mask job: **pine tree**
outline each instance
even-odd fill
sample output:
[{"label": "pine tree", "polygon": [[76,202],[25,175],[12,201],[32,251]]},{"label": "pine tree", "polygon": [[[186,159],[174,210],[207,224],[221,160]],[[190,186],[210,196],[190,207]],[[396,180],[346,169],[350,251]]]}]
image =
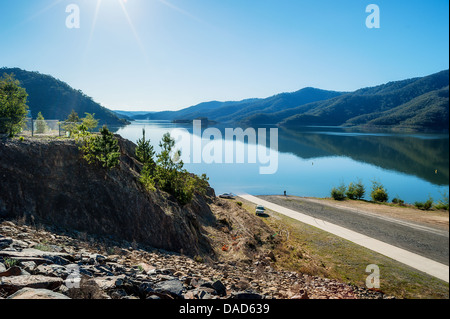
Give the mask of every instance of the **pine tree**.
[{"label": "pine tree", "polygon": [[39,112],[37,117],[36,122],[35,133],[38,134],[45,134],[49,129],[49,128],[41,112]]},{"label": "pine tree", "polygon": [[149,171],[150,175],[154,173],[156,168],[156,164],[154,160],[155,152],[153,147],[150,143],[150,139],[146,140],[145,129],[143,129],[143,137],[137,141],[136,154],[137,159],[146,166]]},{"label": "pine tree", "polygon": [[102,126],[104,127],[100,131],[100,135],[96,135],[92,136],[85,140],[84,144],[81,148],[84,153],[84,158],[91,164],[97,164],[104,168],[109,169],[116,167],[119,163],[119,159],[121,154],[117,139],[113,135],[106,126]]}]

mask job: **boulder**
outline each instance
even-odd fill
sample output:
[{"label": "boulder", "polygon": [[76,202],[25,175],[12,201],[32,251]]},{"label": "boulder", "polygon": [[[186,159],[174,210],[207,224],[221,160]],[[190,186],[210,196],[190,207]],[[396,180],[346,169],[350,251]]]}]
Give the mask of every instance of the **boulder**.
[{"label": "boulder", "polygon": [[22,272],[21,268],[17,267],[11,267],[11,268],[3,272],[0,272],[0,277],[6,277],[19,276],[23,273]]},{"label": "boulder", "polygon": [[14,259],[20,261],[34,261],[38,264],[47,263],[53,263],[63,265],[69,264],[69,260],[73,259],[68,253],[47,252],[35,249],[24,249],[21,251],[0,251],[0,257]]},{"label": "boulder", "polygon": [[40,265],[35,268],[34,272],[36,275],[40,275],[52,277],[59,277],[63,279],[65,279],[69,276],[70,272],[66,267],[59,265],[54,264],[50,265],[48,265],[42,264],[44,265]]},{"label": "boulder", "polygon": [[172,296],[180,298],[182,298],[182,294],[184,289],[183,284],[180,280],[176,279],[172,280],[169,280],[157,283],[154,288],[154,291],[160,293],[169,292]]},{"label": "boulder", "polygon": [[226,296],[227,292],[226,288],[220,280],[218,280],[212,284],[212,286],[218,295],[224,297],[222,296]]},{"label": "boulder", "polygon": [[12,239],[7,237],[2,237],[4,238],[0,238],[0,250],[2,250],[10,246],[13,242],[13,240]]},{"label": "boulder", "polygon": [[45,289],[44,289],[23,288],[7,298],[8,299],[26,299],[30,300],[39,299],[70,299],[70,298],[62,294]]},{"label": "boulder", "polygon": [[16,292],[24,288],[44,289],[53,290],[57,289],[63,284],[63,280],[61,278],[49,277],[37,275],[31,275],[29,276],[1,277],[0,282],[0,290],[3,290],[11,294]]}]

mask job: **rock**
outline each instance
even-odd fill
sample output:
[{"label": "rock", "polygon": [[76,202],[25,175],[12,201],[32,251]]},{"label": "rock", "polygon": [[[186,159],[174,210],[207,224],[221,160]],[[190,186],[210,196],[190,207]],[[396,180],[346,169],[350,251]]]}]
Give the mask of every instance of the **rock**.
[{"label": "rock", "polygon": [[0,272],[5,272],[7,270],[5,265],[4,264],[0,262]]},{"label": "rock", "polygon": [[69,264],[72,257],[66,253],[46,252],[34,249],[24,249],[20,252],[16,251],[0,251],[0,256],[4,258],[8,258],[15,259],[19,261],[34,261],[38,264],[46,263],[53,263],[63,265]]},{"label": "rock", "polygon": [[254,293],[240,292],[236,294],[232,297],[232,299],[245,300],[255,300],[264,299],[264,296],[259,294]]},{"label": "rock", "polygon": [[128,296],[125,290],[120,289],[118,290],[117,290],[111,293],[111,298],[114,299],[123,299]]},{"label": "rock", "polygon": [[181,205],[162,192],[147,192],[136,180],[143,166],[135,158],[136,144],[116,135],[121,152],[120,163],[114,170],[105,171],[80,159],[80,149],[74,139],[29,139],[25,143],[11,139],[0,139],[0,176],[1,180],[0,195],[0,217],[9,219],[20,218],[26,213],[34,218],[36,224],[41,223],[92,235],[109,236],[129,242],[135,253],[140,246],[131,244],[135,238],[139,238],[139,244],[163,249],[174,252],[183,250],[192,256],[214,252],[207,236],[199,236],[203,231],[201,220],[213,220],[215,216],[207,202],[213,200],[214,191],[208,188],[207,195],[194,194],[192,205]]},{"label": "rock", "polygon": [[183,287],[183,283],[177,279],[173,280],[170,280],[162,282],[157,283],[154,288],[155,292],[160,292],[158,293],[167,292],[176,297],[182,298],[182,294],[184,289]]},{"label": "rock", "polygon": [[21,240],[13,239],[13,243],[10,245],[14,248],[21,249],[28,248],[29,246],[30,245],[26,242]]},{"label": "rock", "polygon": [[22,264],[21,265],[25,271],[32,273],[34,271],[37,266],[35,262],[33,261],[25,261],[20,263]]},{"label": "rock", "polygon": [[226,288],[220,280],[218,280],[212,284],[212,286],[218,295],[224,297],[222,296],[226,296],[227,292]]},{"label": "rock", "polygon": [[46,265],[42,264],[44,265],[40,265],[35,268],[34,273],[38,275],[42,275],[52,277],[59,277],[63,279],[66,279],[69,275],[69,271],[64,266],[52,264],[53,265]]},{"label": "rock", "polygon": [[116,283],[120,280],[123,280],[124,276],[116,276],[118,277],[112,276],[109,276],[105,277],[100,277],[94,278],[94,280],[100,288],[100,289],[105,290],[111,289],[116,287]]},{"label": "rock", "polygon": [[61,278],[49,277],[37,275],[29,276],[3,277],[1,279],[0,284],[0,288],[10,293],[14,293],[21,289],[26,288],[43,289],[54,290],[58,288],[63,284],[63,280]]},{"label": "rock", "polygon": [[44,289],[23,288],[7,298],[8,299],[25,299],[29,300],[40,299],[70,299],[70,298],[60,293],[54,292],[50,290]]},{"label": "rock", "polygon": [[78,288],[69,288],[68,295],[70,298],[75,299],[111,299],[99,286],[95,280],[91,278],[86,277],[82,277]]},{"label": "rock", "polygon": [[18,276],[22,275],[22,271],[21,268],[17,267],[12,267],[6,271],[0,273],[0,277],[7,277]]},{"label": "rock", "polygon": [[297,294],[290,298],[292,299],[300,299],[304,300],[309,299],[309,297],[307,291],[302,289],[303,290],[300,290],[298,294]]},{"label": "rock", "polygon": [[6,237],[2,238],[0,238],[0,250],[2,250],[10,246],[13,242],[14,241],[10,238]]},{"label": "rock", "polygon": [[216,293],[215,289],[206,287],[201,287],[196,289],[197,293],[198,294],[196,294],[199,299],[212,299],[213,295],[217,294]]}]

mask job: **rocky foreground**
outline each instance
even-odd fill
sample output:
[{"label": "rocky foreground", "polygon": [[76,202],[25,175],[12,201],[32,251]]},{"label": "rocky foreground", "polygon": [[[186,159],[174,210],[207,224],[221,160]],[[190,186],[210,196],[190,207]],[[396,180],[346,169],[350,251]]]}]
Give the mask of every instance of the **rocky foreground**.
[{"label": "rocky foreground", "polygon": [[341,299],[386,298],[383,294],[330,280],[292,272],[275,270],[271,266],[271,254],[256,256],[253,261],[206,262],[200,257],[192,258],[169,252],[140,247],[135,243],[107,241],[105,238],[91,237],[85,233],[53,231],[40,227],[23,225],[19,222],[3,221],[0,225],[0,299],[187,299]]}]

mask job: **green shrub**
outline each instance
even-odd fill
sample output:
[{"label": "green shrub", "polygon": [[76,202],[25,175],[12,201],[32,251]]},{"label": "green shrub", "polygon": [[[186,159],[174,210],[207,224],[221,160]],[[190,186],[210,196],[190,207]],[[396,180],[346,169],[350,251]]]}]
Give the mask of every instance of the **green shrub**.
[{"label": "green shrub", "polygon": [[392,198],[392,203],[402,206],[404,205],[404,200],[401,199],[397,197],[396,196],[393,200]]},{"label": "green shrub", "polygon": [[243,203],[239,201],[238,203],[237,201],[237,205],[241,207],[243,206]]},{"label": "green shrub", "polygon": [[342,201],[343,200],[346,198],[346,189],[347,189],[345,185],[343,183],[342,185],[336,188],[337,187],[333,187],[331,191],[331,195],[334,200]]},{"label": "green shrub", "polygon": [[360,180],[356,183],[350,183],[345,194],[346,194],[347,197],[352,200],[361,199],[364,197],[365,193],[365,188],[361,181]]},{"label": "green shrub", "polygon": [[363,198],[364,198],[366,192],[365,187],[361,180],[360,180],[356,183],[355,188],[356,194],[356,198],[360,200]]},{"label": "green shrub", "polygon": [[434,207],[439,210],[449,210],[449,198],[448,193],[441,193],[442,197],[442,199],[438,201],[438,202]]},{"label": "green shrub", "polygon": [[425,202],[415,202],[415,207],[422,210],[430,210],[432,208],[433,204],[433,200],[431,197]]},{"label": "green shrub", "polygon": [[96,164],[102,167],[107,169],[111,169],[115,167],[119,164],[120,152],[120,148],[117,140],[114,136],[112,132],[110,132],[106,126],[102,126],[104,127],[100,130],[100,135],[87,135],[83,140],[81,148],[84,154],[84,159],[90,164]]},{"label": "green shrub", "polygon": [[140,182],[143,184],[147,191],[156,191],[156,186],[155,188],[156,183],[153,175],[152,174],[152,167],[150,167],[147,163],[143,168],[141,172]]},{"label": "green shrub", "polygon": [[386,190],[383,185],[376,181],[372,181],[372,188],[371,197],[373,201],[378,202],[387,202],[389,198],[388,194]]},{"label": "green shrub", "polygon": [[181,152],[174,149],[175,145],[175,141],[170,135],[170,133],[166,133],[163,137],[160,143],[161,153],[156,156],[157,157],[156,168],[153,176],[157,186],[162,190],[174,196],[182,206],[191,202],[195,193],[204,195],[209,185],[207,176],[204,174],[200,177],[190,173],[183,168],[184,164],[181,159]]},{"label": "green shrub", "polygon": [[3,262],[7,269],[11,268],[18,265],[19,263],[19,261],[15,259],[7,258],[3,261]]}]

